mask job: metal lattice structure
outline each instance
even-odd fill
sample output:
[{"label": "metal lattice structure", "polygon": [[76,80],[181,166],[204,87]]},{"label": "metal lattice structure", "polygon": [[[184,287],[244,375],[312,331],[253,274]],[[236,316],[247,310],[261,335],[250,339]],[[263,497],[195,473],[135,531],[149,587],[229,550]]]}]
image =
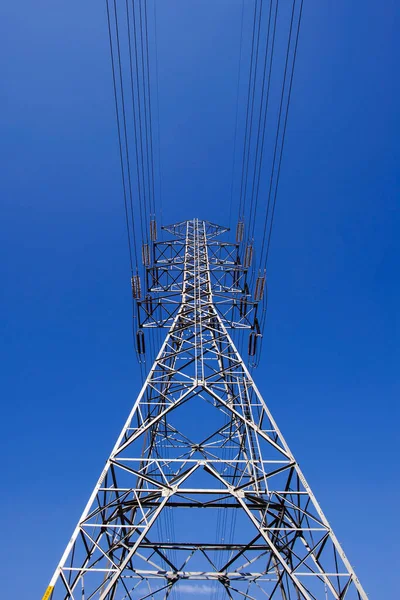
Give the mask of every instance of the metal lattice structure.
[{"label": "metal lattice structure", "polygon": [[[167,242],[154,242],[149,266],[146,297],[138,304],[142,331],[149,327],[168,327],[168,333],[52,579],[43,599],[115,600],[201,597],[300,600],[366,600],[366,595],[291,452],[226,329],[231,328],[254,328],[258,303],[250,297],[246,282],[247,270],[238,259],[238,245],[219,242],[216,237],[226,229],[197,219],[164,228],[176,237]],[[175,518],[176,533],[166,527],[172,514]],[[216,533],[225,531],[224,538],[216,539]]]}]

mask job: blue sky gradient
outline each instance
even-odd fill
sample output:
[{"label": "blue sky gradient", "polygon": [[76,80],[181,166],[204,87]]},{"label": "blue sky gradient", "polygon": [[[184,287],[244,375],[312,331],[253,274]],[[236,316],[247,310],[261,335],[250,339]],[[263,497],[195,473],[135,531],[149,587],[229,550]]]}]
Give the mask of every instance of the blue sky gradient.
[{"label": "blue sky gradient", "polygon": [[[2,51],[1,121],[2,287],[2,434],[0,440],[4,470],[0,500],[2,587],[3,597],[40,598],[139,389],[139,373],[132,345],[130,278],[119,166],[105,10],[103,2],[22,1],[1,3],[0,12]],[[371,599],[396,599],[398,588],[399,422],[399,307],[400,303],[399,124],[400,91],[398,78],[400,10],[398,2],[305,0],[303,19],[269,265],[269,306],[263,357],[254,377]],[[195,216],[226,224],[229,214],[239,32],[240,2],[166,0],[160,4],[158,40],[159,62],[161,183],[164,219],[168,223]]]}]

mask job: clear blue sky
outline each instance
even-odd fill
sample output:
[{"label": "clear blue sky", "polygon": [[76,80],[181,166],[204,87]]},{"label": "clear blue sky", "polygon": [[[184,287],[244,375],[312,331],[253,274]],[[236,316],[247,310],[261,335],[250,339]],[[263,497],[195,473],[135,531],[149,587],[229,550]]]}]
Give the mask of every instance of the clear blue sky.
[{"label": "clear blue sky", "polygon": [[[3,460],[2,493],[0,499],[2,595],[20,599],[40,598],[138,391],[138,370],[131,343],[129,269],[125,233],[104,3],[92,1],[1,2],[1,196],[2,432],[0,441]],[[400,297],[399,178],[400,94],[398,77],[400,13],[398,1],[305,0],[303,21],[269,267],[269,311],[263,359],[254,376],[371,600],[398,598],[399,412],[399,315]],[[197,216],[225,224],[229,207],[238,35],[238,1],[164,0],[159,33],[162,186],[165,221]]]}]

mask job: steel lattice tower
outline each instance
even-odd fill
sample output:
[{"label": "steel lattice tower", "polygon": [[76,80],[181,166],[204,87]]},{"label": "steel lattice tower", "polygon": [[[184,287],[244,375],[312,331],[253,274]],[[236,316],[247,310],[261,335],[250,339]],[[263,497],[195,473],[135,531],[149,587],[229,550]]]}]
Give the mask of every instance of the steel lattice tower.
[{"label": "steel lattice tower", "polygon": [[[227,229],[196,219],[165,228],[175,239],[153,243],[152,263],[147,269],[147,296],[139,302],[141,332],[147,327],[166,326],[169,331],[62,557],[43,599],[115,600],[202,597],[299,600],[366,600],[366,595],[302,473],[227,331],[230,327],[251,328],[258,303],[247,294],[246,269],[238,260],[238,244],[219,242],[216,238]],[[178,528],[174,536],[157,526],[167,515],[174,515]],[[216,539],[218,515],[231,529],[224,539]]]}]

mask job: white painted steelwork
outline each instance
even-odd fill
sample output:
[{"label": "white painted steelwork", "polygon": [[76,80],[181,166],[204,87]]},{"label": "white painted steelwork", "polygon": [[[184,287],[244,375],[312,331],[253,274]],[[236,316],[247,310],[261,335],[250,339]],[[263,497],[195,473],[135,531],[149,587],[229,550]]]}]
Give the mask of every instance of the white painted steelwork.
[{"label": "white painted steelwork", "polygon": [[[169,332],[76,527],[43,599],[103,600],[162,599],[185,593],[185,581],[190,581],[191,597],[206,593],[210,598],[308,600],[367,600],[366,595],[307,482],[228,333],[227,327],[250,327],[250,313],[257,305],[248,298],[249,313],[235,314],[238,305],[234,295],[246,291],[245,273],[236,257],[237,245],[218,242],[214,238],[225,229],[196,219],[165,228],[178,238],[169,242],[154,242],[155,263],[149,267],[148,292],[159,297],[148,299],[141,326],[169,326]],[[177,527],[174,535],[169,518],[173,513]]]}]

